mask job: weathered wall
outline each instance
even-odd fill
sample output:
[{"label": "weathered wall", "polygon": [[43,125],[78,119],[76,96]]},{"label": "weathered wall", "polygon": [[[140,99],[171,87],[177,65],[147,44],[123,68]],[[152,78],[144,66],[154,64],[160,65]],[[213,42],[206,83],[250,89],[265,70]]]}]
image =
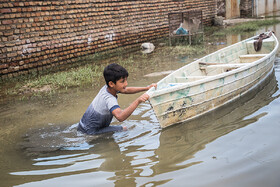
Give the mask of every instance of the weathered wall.
[{"label": "weathered wall", "polygon": [[253,15],[256,16],[261,16],[265,14],[267,15],[280,10],[280,1],[278,0],[253,0],[253,13],[254,11]]},{"label": "weathered wall", "polygon": [[241,16],[239,17],[244,17],[261,16],[265,14],[266,15],[273,15],[273,13],[275,13],[280,10],[280,1],[278,0],[217,0],[218,6],[217,14],[226,17],[226,19],[235,18]]},{"label": "weathered wall", "polygon": [[241,0],[240,3],[240,17],[252,17],[253,15],[253,5],[252,0]]},{"label": "weathered wall", "polygon": [[226,14],[226,19],[228,19],[240,17],[240,0],[225,0],[226,13],[225,16]]},{"label": "weathered wall", "polygon": [[226,12],[226,8],[225,5],[226,7],[225,3],[226,4],[225,0],[217,0],[217,16],[221,16],[225,17]]},{"label": "weathered wall", "polygon": [[185,11],[192,8],[201,8],[203,11],[204,24],[209,24],[216,13],[216,0],[149,0],[137,1],[119,0],[23,0],[17,0],[13,1],[5,0],[1,0],[0,7],[0,75],[3,77],[25,73],[33,69],[42,69],[67,63],[73,63],[79,57],[98,52],[123,47],[129,48],[142,42],[162,37],[168,35],[168,13],[176,11]]}]

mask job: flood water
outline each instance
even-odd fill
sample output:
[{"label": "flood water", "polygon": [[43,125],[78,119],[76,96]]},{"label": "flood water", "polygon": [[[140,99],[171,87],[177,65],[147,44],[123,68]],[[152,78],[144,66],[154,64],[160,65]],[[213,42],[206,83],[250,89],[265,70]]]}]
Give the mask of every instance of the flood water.
[{"label": "flood water", "polygon": [[[1,186],[107,186],[200,186],[215,187],[219,186],[274,187],[280,186],[280,151],[279,147],[280,137],[280,120],[279,116],[280,106],[280,92],[279,88],[280,76],[280,51],[275,63],[275,71],[262,85],[236,102],[210,113],[190,122],[172,126],[162,130],[148,102],[139,106],[129,119],[121,123],[114,120],[112,125],[124,125],[128,127],[128,131],[96,136],[86,136],[76,132],[77,123],[100,88],[76,89],[70,90],[64,94],[28,100],[16,101],[11,100],[0,103],[0,158],[0,174]],[[129,80],[129,86],[144,86],[160,80],[163,76],[146,77],[144,72],[136,76],[130,75]],[[216,50],[248,37],[249,36],[228,36],[225,40],[214,43],[210,48]],[[181,59],[177,59],[165,66],[159,65],[155,71],[168,71],[184,65]],[[122,108],[127,107],[139,94],[134,95],[119,95],[119,103]],[[274,30],[280,40],[280,24],[271,28],[267,28],[263,30]]]}]

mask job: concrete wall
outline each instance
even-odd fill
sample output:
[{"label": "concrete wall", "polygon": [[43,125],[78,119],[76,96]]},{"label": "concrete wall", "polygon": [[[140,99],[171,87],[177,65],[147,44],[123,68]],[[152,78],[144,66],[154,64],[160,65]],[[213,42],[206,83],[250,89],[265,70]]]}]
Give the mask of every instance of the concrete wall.
[{"label": "concrete wall", "polygon": [[240,0],[226,0],[225,7],[226,5],[226,19],[236,18],[240,17]]},{"label": "concrete wall", "polygon": [[218,10],[218,13],[222,11],[223,12],[224,11],[225,16],[227,20],[228,19],[240,17],[246,17],[261,16],[265,14],[268,15],[273,15],[273,12],[275,12],[280,10],[280,0],[217,0],[218,4],[218,5],[224,3],[225,5],[225,10]]},{"label": "concrete wall", "polygon": [[163,37],[168,35],[168,12],[185,11],[192,8],[201,8],[203,11],[204,24],[210,24],[212,19],[216,13],[216,0],[142,0],[131,1],[125,0],[44,0],[19,0],[13,1],[5,0],[1,0],[0,9],[0,76],[3,77],[27,73],[33,69],[40,70],[69,63],[74,63],[77,58],[103,51],[107,51],[121,47],[128,48],[135,46],[139,46],[140,43]]},{"label": "concrete wall", "polygon": [[279,11],[280,9],[280,1],[278,0],[253,0],[253,15],[256,16],[261,16],[265,14],[268,15],[273,15],[273,12]]}]

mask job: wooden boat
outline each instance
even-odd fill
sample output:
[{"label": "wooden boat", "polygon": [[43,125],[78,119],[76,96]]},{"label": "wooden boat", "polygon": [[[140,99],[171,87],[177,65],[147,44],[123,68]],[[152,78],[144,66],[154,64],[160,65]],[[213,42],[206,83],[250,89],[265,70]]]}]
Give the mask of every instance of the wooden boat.
[{"label": "wooden boat", "polygon": [[260,50],[256,51],[254,45],[255,40],[257,36],[247,39],[217,51],[186,65],[170,74],[157,83],[157,89],[152,88],[146,92],[150,97],[149,101],[153,109],[162,128],[175,124],[193,119],[219,107],[235,100],[251,90],[262,82],[273,72],[276,53],[279,45],[278,40],[272,32],[263,34],[270,37],[262,40],[262,45]]}]

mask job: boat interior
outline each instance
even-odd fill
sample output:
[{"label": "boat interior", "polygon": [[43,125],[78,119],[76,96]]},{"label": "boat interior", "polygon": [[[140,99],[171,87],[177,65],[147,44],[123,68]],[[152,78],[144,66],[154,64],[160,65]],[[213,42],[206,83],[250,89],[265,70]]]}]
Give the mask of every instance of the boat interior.
[{"label": "boat interior", "polygon": [[262,49],[256,52],[254,48],[254,39],[245,41],[229,47],[224,50],[209,55],[193,63],[187,65],[186,68],[183,68],[178,71],[174,72],[174,76],[170,76],[167,81],[169,86],[174,86],[179,84],[191,82],[206,78],[207,77],[231,71],[233,70],[249,64],[266,56],[270,52],[274,49],[275,43],[273,37],[263,40]]}]

